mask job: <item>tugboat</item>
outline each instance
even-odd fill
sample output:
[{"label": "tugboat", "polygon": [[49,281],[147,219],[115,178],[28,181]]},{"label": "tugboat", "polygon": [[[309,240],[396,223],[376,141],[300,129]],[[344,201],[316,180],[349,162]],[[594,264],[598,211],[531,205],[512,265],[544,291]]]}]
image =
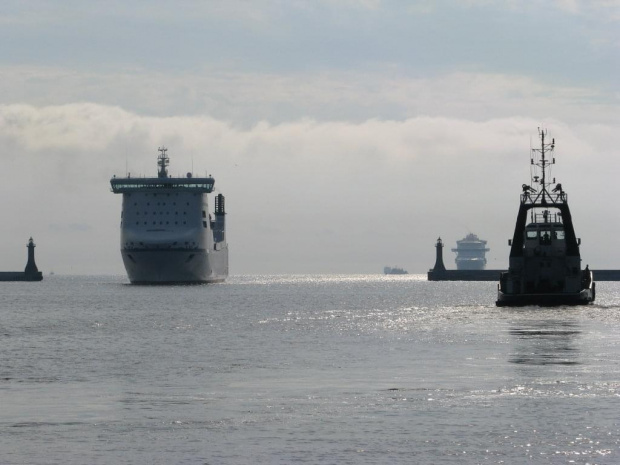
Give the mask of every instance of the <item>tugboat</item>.
[{"label": "tugboat", "polygon": [[531,149],[531,185],[522,184],[522,192],[520,196],[520,205],[513,238],[509,243],[511,247],[508,272],[501,273],[496,306],[513,306],[536,305],[544,306],[563,305],[581,305],[593,302],[595,298],[595,285],[592,274],[588,266],[582,271],[579,247],[582,242],[576,237],[566,193],[560,184],[549,178],[551,167],[555,162],[553,155],[556,141],[544,142],[548,131],[539,129],[540,148]]}]

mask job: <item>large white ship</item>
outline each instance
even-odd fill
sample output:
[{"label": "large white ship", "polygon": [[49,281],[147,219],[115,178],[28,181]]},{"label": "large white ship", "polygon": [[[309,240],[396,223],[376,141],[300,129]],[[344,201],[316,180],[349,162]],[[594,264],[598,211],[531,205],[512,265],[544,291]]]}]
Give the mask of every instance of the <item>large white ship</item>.
[{"label": "large white ship", "polygon": [[123,194],[121,218],[121,253],[129,280],[133,283],[153,284],[174,283],[210,283],[224,281],[228,274],[228,246],[226,240],[225,215],[225,200],[222,194],[216,195],[213,216],[208,210],[208,194],[212,193],[215,181],[212,177],[194,178],[190,172],[184,177],[169,177],[167,168],[169,163],[166,147],[161,147],[158,152],[158,177],[114,177],[110,180],[113,193]]},{"label": "large white ship", "polygon": [[479,239],[477,235],[469,233],[465,238],[457,241],[457,248],[453,248],[452,251],[457,253],[455,261],[457,266],[457,270],[484,270],[486,266],[487,262],[485,255],[490,249],[486,247],[487,241]]}]

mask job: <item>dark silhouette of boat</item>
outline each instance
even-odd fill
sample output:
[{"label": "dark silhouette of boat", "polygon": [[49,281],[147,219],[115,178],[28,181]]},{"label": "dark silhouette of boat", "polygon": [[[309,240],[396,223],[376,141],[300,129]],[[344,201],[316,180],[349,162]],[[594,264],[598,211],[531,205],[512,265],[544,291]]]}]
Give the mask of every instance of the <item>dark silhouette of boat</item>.
[{"label": "dark silhouette of boat", "polygon": [[501,274],[498,289],[497,306],[548,305],[572,305],[587,304],[595,300],[595,286],[592,273],[587,265],[582,271],[579,246],[581,242],[576,236],[566,194],[561,185],[549,178],[551,166],[556,163],[553,154],[555,147],[555,141],[545,142],[547,131],[539,128],[540,148],[531,149],[531,185],[522,185],[519,209],[513,239],[508,243],[511,247],[509,259],[509,270]]}]

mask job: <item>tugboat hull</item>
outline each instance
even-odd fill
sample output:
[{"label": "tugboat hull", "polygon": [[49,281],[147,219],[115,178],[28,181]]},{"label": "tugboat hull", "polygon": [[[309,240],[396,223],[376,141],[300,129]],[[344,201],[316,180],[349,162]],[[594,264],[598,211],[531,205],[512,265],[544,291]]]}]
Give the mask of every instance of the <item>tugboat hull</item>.
[{"label": "tugboat hull", "polygon": [[594,301],[595,297],[595,287],[593,282],[592,288],[583,290],[578,293],[556,293],[534,294],[507,294],[498,289],[498,298],[495,305],[499,307],[538,306],[545,307],[555,306],[586,305]]}]

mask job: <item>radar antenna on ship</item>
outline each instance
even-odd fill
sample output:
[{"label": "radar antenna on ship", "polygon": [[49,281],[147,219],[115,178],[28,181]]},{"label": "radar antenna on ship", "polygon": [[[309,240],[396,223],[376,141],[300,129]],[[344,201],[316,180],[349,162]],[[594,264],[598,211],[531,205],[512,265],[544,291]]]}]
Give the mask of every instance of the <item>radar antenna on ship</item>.
[{"label": "radar antenna on ship", "polygon": [[158,178],[168,178],[167,166],[169,165],[169,158],[166,153],[168,149],[164,146],[157,148],[160,153],[157,163],[159,168],[158,173]]},{"label": "radar antenna on ship", "polygon": [[565,200],[562,197],[563,192],[560,185],[560,189],[551,191],[558,194],[552,196],[550,190],[550,186],[555,183],[555,178],[551,178],[551,169],[555,162],[555,158],[553,154],[555,147],[555,138],[549,143],[544,141],[548,130],[538,128],[539,135],[541,143],[539,148],[532,148],[530,157],[531,159],[531,185],[538,184],[540,187],[536,191],[533,187],[531,193],[537,193],[536,198],[531,200],[535,203],[546,204],[554,204],[561,200]]}]

